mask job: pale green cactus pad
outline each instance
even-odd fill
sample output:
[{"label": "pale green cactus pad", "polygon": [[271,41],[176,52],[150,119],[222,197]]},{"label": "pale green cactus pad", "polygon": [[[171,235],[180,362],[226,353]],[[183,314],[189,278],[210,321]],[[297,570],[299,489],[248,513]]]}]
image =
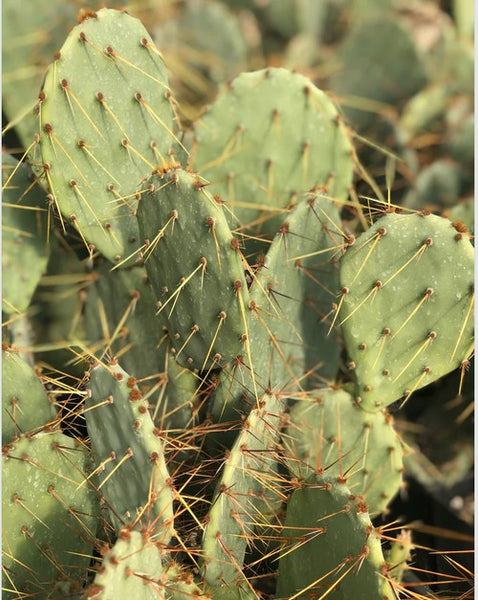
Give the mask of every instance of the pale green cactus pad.
[{"label": "pale green cactus pad", "polygon": [[142,24],[124,12],[102,9],[73,29],[48,72],[39,99],[40,139],[44,172],[54,202],[63,219],[73,223],[87,246],[93,245],[114,263],[124,260],[138,248],[138,229],[135,215],[140,185],[156,166],[168,164],[170,158],[168,152],[176,140],[173,130],[173,114],[165,67],[162,58]]},{"label": "pale green cactus pad", "polygon": [[49,598],[48,593],[56,580],[83,582],[87,574],[99,520],[99,506],[96,493],[86,479],[88,475],[86,467],[91,467],[91,460],[84,447],[60,432],[51,432],[29,437],[22,437],[4,448],[2,463],[2,477],[3,513],[2,526],[3,598],[10,600],[27,597]]},{"label": "pale green cactus pad", "polygon": [[16,438],[25,433],[31,434],[51,423],[55,420],[56,411],[34,369],[30,366],[15,352],[8,349],[2,352],[2,444],[8,444]]},{"label": "pale green cactus pad", "polygon": [[393,427],[392,417],[382,412],[371,413],[361,409],[345,390],[316,390],[310,398],[298,401],[291,409],[289,424],[283,441],[287,463],[293,474],[305,480],[313,473],[325,473],[329,476],[341,477],[353,493],[362,495],[370,513],[374,514],[385,509],[401,485],[403,466],[403,445]]},{"label": "pale green cactus pad", "polygon": [[337,319],[342,328],[356,381],[356,399],[365,410],[376,410],[401,398],[408,399],[413,392],[455,369],[469,356],[473,348],[474,250],[466,233],[457,231],[449,220],[434,215],[416,214],[387,214],[379,219],[348,248],[342,260],[340,276],[342,290],[338,306]]},{"label": "pale green cactus pad", "polygon": [[331,197],[342,201],[347,198],[353,171],[353,151],[348,136],[333,102],[306,77],[281,69],[271,69],[241,74],[219,96],[195,127],[195,140],[191,152],[191,165],[211,182],[210,190],[227,202],[230,213],[229,220],[232,228],[238,227],[245,235],[274,236],[284,217],[283,210],[296,203],[301,194],[314,188],[319,188]]}]

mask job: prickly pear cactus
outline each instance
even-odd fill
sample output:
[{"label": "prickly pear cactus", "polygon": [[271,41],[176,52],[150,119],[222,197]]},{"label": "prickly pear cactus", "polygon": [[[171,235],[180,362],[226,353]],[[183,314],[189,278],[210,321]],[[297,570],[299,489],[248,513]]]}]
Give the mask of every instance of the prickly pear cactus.
[{"label": "prickly pear cactus", "polygon": [[334,104],[305,77],[285,70],[271,69],[242,74],[232,81],[194,128],[195,142],[191,151],[191,165],[211,182],[210,190],[227,202],[231,228],[239,227],[239,231],[247,236],[275,235],[284,217],[283,210],[296,203],[300,194],[317,187],[339,201],[347,197],[353,171],[352,147]]},{"label": "prickly pear cactus", "polygon": [[111,520],[117,529],[130,522],[139,529],[147,524],[154,529],[155,539],[165,544],[169,543],[173,530],[173,493],[172,484],[165,463],[159,431],[154,427],[147,405],[133,379],[116,364],[105,365],[98,364],[92,368],[89,386],[90,393],[85,404],[85,416],[96,465],[98,488],[104,496],[109,510]]},{"label": "prickly pear cactus", "polygon": [[61,219],[72,223],[92,253],[96,247],[112,262],[124,260],[138,248],[138,230],[135,215],[140,185],[156,166],[168,164],[170,158],[168,152],[177,139],[173,131],[173,111],[170,101],[167,77],[162,57],[142,24],[124,12],[102,9],[89,17],[72,30],[48,71],[39,98],[40,141],[45,180]]},{"label": "prickly pear cactus", "polygon": [[50,247],[48,243],[48,214],[45,199],[45,193],[35,180],[30,168],[2,151],[2,233],[3,237],[2,250],[2,271],[3,275],[2,310],[8,314],[24,312],[29,305],[36,287],[46,267],[50,253]]},{"label": "prickly pear cactus", "polygon": [[366,507],[359,496],[353,495],[346,485],[339,480],[326,477],[312,477],[296,489],[289,500],[284,530],[287,541],[280,558],[277,599],[296,598],[306,599],[314,594],[318,597],[325,594],[334,600],[348,600],[353,597],[362,600],[393,600],[397,597],[392,584],[382,573],[386,567],[379,536],[372,524]]},{"label": "prickly pear cactus", "polygon": [[[239,244],[230,231],[222,207],[211,195],[200,177],[178,169],[150,178],[144,191],[138,211],[138,219],[142,238],[145,242],[144,260],[158,304],[158,309],[168,321],[169,332],[178,362],[191,369],[202,371],[209,370],[231,360],[242,351],[243,343],[242,338],[247,331],[246,308],[249,303],[249,295],[244,273],[245,264],[239,251]],[[185,252],[177,253],[178,246],[184,247]]]},{"label": "prickly pear cactus", "polygon": [[284,438],[289,467],[294,474],[303,479],[307,479],[311,473],[326,473],[330,477],[335,476],[345,481],[352,492],[362,496],[371,514],[384,510],[397,492],[402,482],[403,462],[403,444],[394,429],[391,416],[383,412],[370,413],[361,409],[345,390],[324,390],[316,392],[316,397],[299,401],[291,408],[287,432]]},{"label": "prickly pear cactus", "polygon": [[161,573],[162,567],[160,550],[155,544],[153,539],[148,538],[148,534],[124,528],[119,531],[118,540],[104,556],[101,569],[97,574],[94,581],[86,590],[87,599],[115,600],[135,598],[140,598],[146,600],[154,600],[158,598],[159,591],[162,587],[161,582]]},{"label": "prickly pear cactus", "polygon": [[24,434],[32,434],[42,429],[47,425],[54,425],[56,411],[35,371],[15,352],[11,349],[2,350],[2,444],[7,444]]},{"label": "prickly pear cactus", "polygon": [[408,399],[413,392],[458,367],[470,355],[473,345],[473,312],[474,298],[473,281],[474,250],[466,234],[456,230],[449,220],[430,214],[386,214],[350,246],[342,260],[340,273],[341,295],[337,310],[337,319],[342,328],[356,379],[356,399],[364,409],[372,411],[385,406],[400,398]]},{"label": "prickly pear cactus", "polygon": [[3,592],[8,600],[31,595],[46,599],[55,580],[85,582],[99,519],[99,505],[96,493],[88,482],[87,466],[91,466],[90,458],[84,448],[73,439],[60,432],[52,432],[22,437],[4,447],[2,460],[3,530]]}]

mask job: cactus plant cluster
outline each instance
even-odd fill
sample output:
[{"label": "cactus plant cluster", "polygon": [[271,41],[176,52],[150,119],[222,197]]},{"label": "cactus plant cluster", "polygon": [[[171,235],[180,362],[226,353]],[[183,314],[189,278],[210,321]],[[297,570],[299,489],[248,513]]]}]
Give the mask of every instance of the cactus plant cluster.
[{"label": "cactus plant cluster", "polygon": [[[20,161],[3,152],[4,292],[2,443],[3,447],[3,594],[10,600],[28,597],[88,599],[145,598],[232,600],[312,598],[390,600],[411,597],[406,584],[413,545],[406,530],[394,538],[379,521],[402,486],[406,449],[387,407],[412,402],[417,391],[468,363],[473,349],[473,245],[464,221],[380,200],[359,200],[354,188],[358,176],[375,186],[358,157],[352,131],[335,103],[305,75],[274,66],[241,73],[228,83],[192,127],[184,129],[162,52],[141,22],[123,9],[84,10],[47,69],[23,136],[34,121],[36,132]],[[168,31],[178,45],[182,20],[194,29],[204,13],[212,20],[227,7],[202,2],[178,11]],[[180,80],[214,46],[199,45],[196,29],[190,47],[169,62]],[[360,44],[373,20],[348,33],[341,56],[353,73],[354,43]],[[404,28],[391,21],[379,28],[383,37],[402,36],[405,57],[416,51]],[[336,89],[347,93],[368,93],[344,71]],[[382,97],[384,74],[377,69],[374,102],[399,102],[394,94]],[[290,3],[268,3],[269,27],[285,21],[279,10]],[[401,91],[409,97],[422,85],[422,65]],[[313,17],[324,19],[344,3],[327,2]],[[202,78],[214,80],[220,70],[205,59]],[[304,23],[315,2],[301,2],[299,22]],[[310,21],[306,34],[324,36],[325,27]]]}]

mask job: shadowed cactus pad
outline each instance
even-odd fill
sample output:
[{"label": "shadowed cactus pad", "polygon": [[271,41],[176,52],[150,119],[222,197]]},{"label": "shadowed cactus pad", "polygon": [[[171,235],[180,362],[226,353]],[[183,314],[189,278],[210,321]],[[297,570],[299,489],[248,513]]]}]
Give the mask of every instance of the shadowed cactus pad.
[{"label": "shadowed cactus pad", "polygon": [[363,408],[370,410],[385,406],[402,397],[408,398],[412,392],[428,384],[456,368],[469,356],[473,346],[474,250],[466,234],[456,230],[449,220],[433,215],[411,214],[388,214],[378,220],[349,247],[342,260],[340,275],[342,290],[338,308],[338,320],[342,326],[347,348],[356,377],[356,395]]},{"label": "shadowed cactus pad", "polygon": [[245,311],[250,299],[244,274],[245,264],[238,245],[229,228],[221,205],[210,194],[201,179],[185,171],[173,170],[161,176],[155,174],[149,181],[139,205],[138,218],[142,238],[147,241],[144,253],[145,265],[163,318],[168,319],[168,328],[178,362],[191,369],[205,370],[233,359],[243,348],[243,336],[247,330]]},{"label": "shadowed cactus pad", "polygon": [[2,269],[3,276],[2,310],[9,314],[26,311],[36,287],[46,267],[50,253],[50,247],[47,242],[48,230],[47,208],[45,198],[45,193],[36,182],[29,167],[19,163],[6,153],[2,153]]},{"label": "shadowed cactus pad", "polygon": [[378,534],[372,524],[368,513],[360,497],[353,496],[345,484],[328,477],[312,477],[293,493],[288,503],[284,534],[288,541],[279,562],[279,577],[276,598],[282,600],[293,598],[307,599],[313,597],[322,598],[326,596],[332,600],[395,600],[396,596],[389,581],[381,574],[386,567]]},{"label": "shadowed cactus pad", "polygon": [[132,523],[139,528],[147,524],[154,529],[156,540],[167,544],[173,532],[173,492],[162,449],[162,444],[159,438],[160,432],[155,428],[148,411],[148,407],[133,379],[116,364],[96,365],[91,372],[89,387],[90,394],[85,403],[85,416],[98,474],[98,488],[103,494],[109,508],[111,520],[118,529],[124,524]]},{"label": "shadowed cactus pad", "polygon": [[138,232],[135,214],[137,203],[136,193],[142,181],[158,164],[163,165],[169,160],[168,151],[174,143],[173,116],[165,67],[161,56],[141,23],[123,12],[103,9],[73,29],[48,71],[39,97],[40,139],[45,178],[56,206],[65,219],[73,223],[88,246],[93,243],[110,261],[123,260],[138,248]]}]

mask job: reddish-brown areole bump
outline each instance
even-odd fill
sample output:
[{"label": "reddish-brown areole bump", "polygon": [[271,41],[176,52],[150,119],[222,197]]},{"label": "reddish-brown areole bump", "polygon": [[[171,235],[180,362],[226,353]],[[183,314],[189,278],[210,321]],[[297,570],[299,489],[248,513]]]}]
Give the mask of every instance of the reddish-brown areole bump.
[{"label": "reddish-brown areole bump", "polygon": [[56,63],[56,61],[60,60],[61,56],[61,52],[60,51],[56,51],[53,56],[53,59]]},{"label": "reddish-brown areole bump", "polygon": [[69,85],[68,87],[68,80],[66,79],[62,79],[60,83],[61,83],[61,87],[64,89],[68,89]]},{"label": "reddish-brown areole bump", "polygon": [[100,102],[102,103],[104,100],[104,94],[102,92],[98,91],[96,94],[96,99]]},{"label": "reddish-brown areole bump", "polygon": [[367,347],[368,346],[364,343],[360,343],[362,344],[359,344],[358,348],[360,349],[358,350],[364,351]]},{"label": "reddish-brown areole bump", "polygon": [[383,335],[385,336],[389,335],[391,331],[390,328],[386,327],[385,327],[383,331]]},{"label": "reddish-brown areole bump", "polygon": [[468,229],[466,225],[460,220],[456,220],[452,222],[452,226],[454,227],[457,232],[464,234],[468,233]]},{"label": "reddish-brown areole bump", "polygon": [[283,235],[290,233],[289,232],[289,224],[286,222],[285,222],[280,226],[279,233]]},{"label": "reddish-brown areole bump", "polygon": [[140,40],[140,44],[144,47],[147,47],[149,44],[148,40],[144,37],[143,36]]},{"label": "reddish-brown areole bump", "polygon": [[235,280],[233,285],[234,285],[235,290],[238,291],[242,289],[242,282],[239,280]]},{"label": "reddish-brown areole bump", "polygon": [[388,369],[384,369],[382,372],[383,375],[385,376],[389,376],[390,374],[390,370]]},{"label": "reddish-brown areole bump", "polygon": [[87,40],[85,33],[82,30],[79,34],[79,40],[82,42],[86,42]]},{"label": "reddish-brown areole bump", "polygon": [[432,238],[428,238],[424,241],[424,245],[426,245],[428,247],[432,245],[433,244],[433,240]]},{"label": "reddish-brown areole bump", "polygon": [[432,339],[430,340],[436,339],[437,335],[438,334],[434,331],[432,331],[427,335],[428,339]]},{"label": "reddish-brown areole bump", "polygon": [[77,20],[79,25],[80,24],[81,24],[88,19],[93,18],[97,19],[97,13],[93,10],[82,8],[81,8],[78,13]]},{"label": "reddish-brown areole bump", "polygon": [[131,389],[131,390],[129,394],[129,400],[133,402],[134,402],[138,401],[142,399],[142,395],[140,391],[137,389]]},{"label": "reddish-brown areole bump", "polygon": [[113,56],[115,54],[113,49],[112,46],[107,46],[105,50],[108,55]]},{"label": "reddish-brown areole bump", "polygon": [[240,251],[240,246],[239,241],[237,238],[233,237],[231,240],[230,244],[231,248],[235,251]]},{"label": "reddish-brown areole bump", "polygon": [[134,377],[130,376],[128,379],[127,383],[127,387],[132,388],[136,385],[136,379]]},{"label": "reddish-brown areole bump", "polygon": [[137,92],[134,95],[135,100],[138,100],[136,101],[140,102],[142,101],[142,97],[141,93]]},{"label": "reddish-brown areole bump", "polygon": [[138,407],[138,411],[142,414],[146,414],[147,412],[147,407],[144,405],[142,405]]},{"label": "reddish-brown areole bump", "polygon": [[152,451],[150,455],[150,458],[151,462],[155,462],[159,460],[160,456],[158,452],[156,451]]}]

